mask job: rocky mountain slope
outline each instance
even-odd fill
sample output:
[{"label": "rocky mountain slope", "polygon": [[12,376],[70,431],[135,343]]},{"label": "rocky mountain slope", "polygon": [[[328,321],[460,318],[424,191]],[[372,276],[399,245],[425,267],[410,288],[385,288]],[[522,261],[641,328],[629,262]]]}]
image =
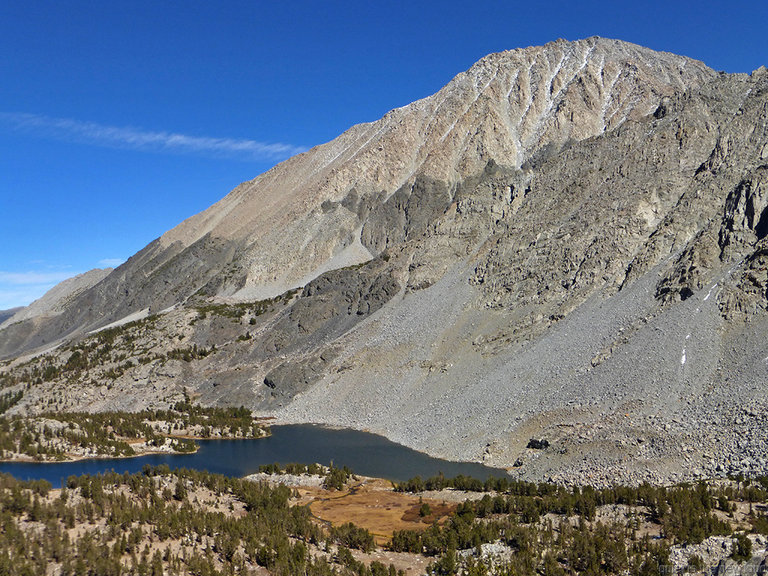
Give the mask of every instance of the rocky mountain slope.
[{"label": "rocky mountain slope", "polygon": [[0,324],[0,330],[8,326],[30,320],[53,316],[63,313],[72,300],[108,276],[113,268],[94,269],[63,281],[52,288],[41,297],[28,306],[14,309],[12,314],[2,317]]},{"label": "rocky mountain slope", "polygon": [[387,247],[423,232],[428,222],[449,206],[455,182],[480,171],[490,158],[519,169],[529,159],[553,153],[565,143],[597,135],[632,118],[639,118],[655,110],[661,97],[699,85],[715,73],[699,62],[617,41],[594,38],[572,43],[562,42],[490,55],[457,77],[437,94],[393,111],[374,123],[356,125],[333,141],[296,156],[250,182],[244,183],[216,204],[163,235],[70,305],[67,312],[39,326],[32,321],[11,326],[0,340],[0,358],[115,321],[143,309],[162,310],[196,295],[241,300],[268,298],[304,284],[328,270],[366,261]]},{"label": "rocky mountain slope", "polygon": [[[437,93],[281,164],[163,236],[83,294],[54,319],[3,326],[0,346],[6,358],[67,335],[75,340],[49,354],[7,362],[0,375],[8,391],[33,384],[13,410],[137,408],[172,403],[188,390],[206,404],[242,403],[286,421],[311,421],[369,429],[438,456],[485,461],[524,477],[599,483],[683,478],[768,470],[765,396],[768,315],[768,73],[718,74],[696,61],[615,41],[594,38],[496,54],[483,59]],[[143,310],[147,319],[83,336],[88,331]]]},{"label": "rocky mountain slope", "polygon": [[0,312],[0,324],[1,324],[21,310],[21,309],[25,307],[16,307],[8,309],[2,310]]}]

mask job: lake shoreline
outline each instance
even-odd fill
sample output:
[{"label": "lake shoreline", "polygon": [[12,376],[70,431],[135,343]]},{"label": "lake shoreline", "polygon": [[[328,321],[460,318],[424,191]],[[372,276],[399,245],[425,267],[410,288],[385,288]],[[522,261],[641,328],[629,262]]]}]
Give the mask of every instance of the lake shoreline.
[{"label": "lake shoreline", "polygon": [[239,437],[235,436],[205,437],[186,435],[166,435],[165,439],[176,440],[191,440],[195,442],[194,450],[183,451],[175,450],[170,447],[152,447],[136,448],[132,445],[137,443],[136,439],[130,438],[116,438],[116,440],[123,441],[130,445],[136,452],[132,454],[90,454],[84,455],[66,454],[64,458],[56,459],[37,459],[24,453],[10,458],[0,458],[0,463],[56,464],[75,463],[84,461],[117,460],[124,460],[144,457],[154,455],[179,455],[177,456],[196,454],[200,449],[198,442],[204,442],[210,440],[216,440],[235,441],[242,440],[246,441],[263,439],[272,436],[270,431],[262,436],[256,437]]},{"label": "lake shoreline", "polygon": [[272,423],[270,436],[252,439],[235,439],[207,438],[196,440],[197,451],[188,453],[177,453],[152,451],[125,457],[90,457],[67,461],[24,461],[0,462],[0,472],[8,473],[20,479],[47,479],[54,485],[70,475],[95,474],[112,470],[123,472],[140,471],[145,464],[152,466],[167,465],[171,468],[186,468],[202,470],[234,477],[241,477],[258,472],[261,465],[294,463],[332,465],[339,468],[346,466],[356,474],[401,482],[417,476],[428,477],[442,473],[446,476],[464,475],[482,478],[508,476],[507,471],[472,463],[454,462],[438,459],[390,441],[382,436],[349,429],[331,429],[325,426],[307,425],[277,425]]}]

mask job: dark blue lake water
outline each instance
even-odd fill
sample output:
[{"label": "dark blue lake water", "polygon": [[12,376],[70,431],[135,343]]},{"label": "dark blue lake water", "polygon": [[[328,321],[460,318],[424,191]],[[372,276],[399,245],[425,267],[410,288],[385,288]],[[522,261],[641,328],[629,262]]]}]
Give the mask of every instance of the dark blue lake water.
[{"label": "dark blue lake water", "polygon": [[98,459],[64,463],[0,463],[0,472],[8,473],[20,479],[45,479],[59,487],[70,475],[95,474],[112,470],[119,473],[140,471],[146,463],[153,466],[166,464],[171,468],[189,468],[238,477],[257,472],[260,465],[273,463],[332,464],[338,467],[346,466],[359,475],[385,478],[395,481],[403,481],[418,475],[424,478],[442,473],[447,477],[460,475],[470,476],[484,480],[491,476],[504,477],[506,471],[472,463],[458,463],[433,458],[373,434],[345,429],[332,429],[311,425],[272,426],[272,437],[254,440],[208,440],[200,442],[200,449],[196,454],[178,455],[158,454],[126,459]]}]

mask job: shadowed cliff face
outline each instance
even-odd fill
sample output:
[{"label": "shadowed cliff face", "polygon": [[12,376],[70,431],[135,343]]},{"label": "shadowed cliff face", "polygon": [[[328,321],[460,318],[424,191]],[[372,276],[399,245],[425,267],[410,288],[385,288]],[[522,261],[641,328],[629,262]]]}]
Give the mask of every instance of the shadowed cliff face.
[{"label": "shadowed cliff face", "polygon": [[336,139],[286,161],[252,181],[241,185],[215,205],[179,225],[145,248],[98,285],[78,297],[56,319],[35,319],[0,331],[0,358],[38,347],[67,335],[104,325],[144,309],[159,310],[184,302],[193,295],[244,300],[268,298],[305,284],[325,271],[365,262],[383,250],[418,235],[452,202],[456,183],[481,171],[490,159],[512,168],[539,163],[568,144],[594,136],[655,111],[661,99],[699,86],[715,73],[699,62],[617,41],[592,38],[576,42],[557,41],[552,44],[489,55],[434,95],[391,112],[376,122],[354,126]]}]

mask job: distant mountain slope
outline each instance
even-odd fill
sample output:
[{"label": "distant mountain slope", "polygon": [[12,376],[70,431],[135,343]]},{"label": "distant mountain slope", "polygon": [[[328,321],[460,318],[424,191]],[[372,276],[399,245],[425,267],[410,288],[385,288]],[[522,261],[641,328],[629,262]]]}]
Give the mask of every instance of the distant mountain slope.
[{"label": "distant mountain slope", "polygon": [[21,325],[0,336],[0,357],[45,344],[64,335],[98,327],[146,308],[158,310],[183,302],[193,295],[244,300],[274,296],[292,287],[303,285],[326,270],[367,261],[385,248],[418,234],[451,203],[456,182],[481,170],[490,158],[513,168],[554,153],[567,143],[593,136],[654,111],[661,98],[698,86],[716,74],[700,62],[618,41],[592,38],[576,42],[563,41],[490,55],[456,78],[434,95],[393,111],[374,123],[356,125],[336,139],[293,158],[238,188],[207,210],[191,218],[152,243],[74,303],[63,315],[37,326]]},{"label": "distant mountain slope", "polygon": [[104,269],[94,269],[63,281],[52,288],[41,297],[25,307],[15,309],[15,313],[0,321],[0,330],[12,324],[43,316],[54,316],[62,313],[73,299],[105,278],[114,269],[106,268]]},{"label": "distant mountain slope", "polygon": [[[113,269],[95,269],[62,281],[28,306],[18,309],[13,315],[0,321],[0,357],[7,356],[37,348],[46,347],[66,334],[82,332],[82,327],[68,320],[74,315],[81,315],[82,306],[90,309],[87,293],[90,289],[106,278]],[[6,352],[11,350],[13,354]]]},{"label": "distant mountain slope", "polygon": [[14,308],[8,309],[0,311],[0,325],[6,320],[11,317],[18,312],[24,308],[22,307],[16,307]]}]

